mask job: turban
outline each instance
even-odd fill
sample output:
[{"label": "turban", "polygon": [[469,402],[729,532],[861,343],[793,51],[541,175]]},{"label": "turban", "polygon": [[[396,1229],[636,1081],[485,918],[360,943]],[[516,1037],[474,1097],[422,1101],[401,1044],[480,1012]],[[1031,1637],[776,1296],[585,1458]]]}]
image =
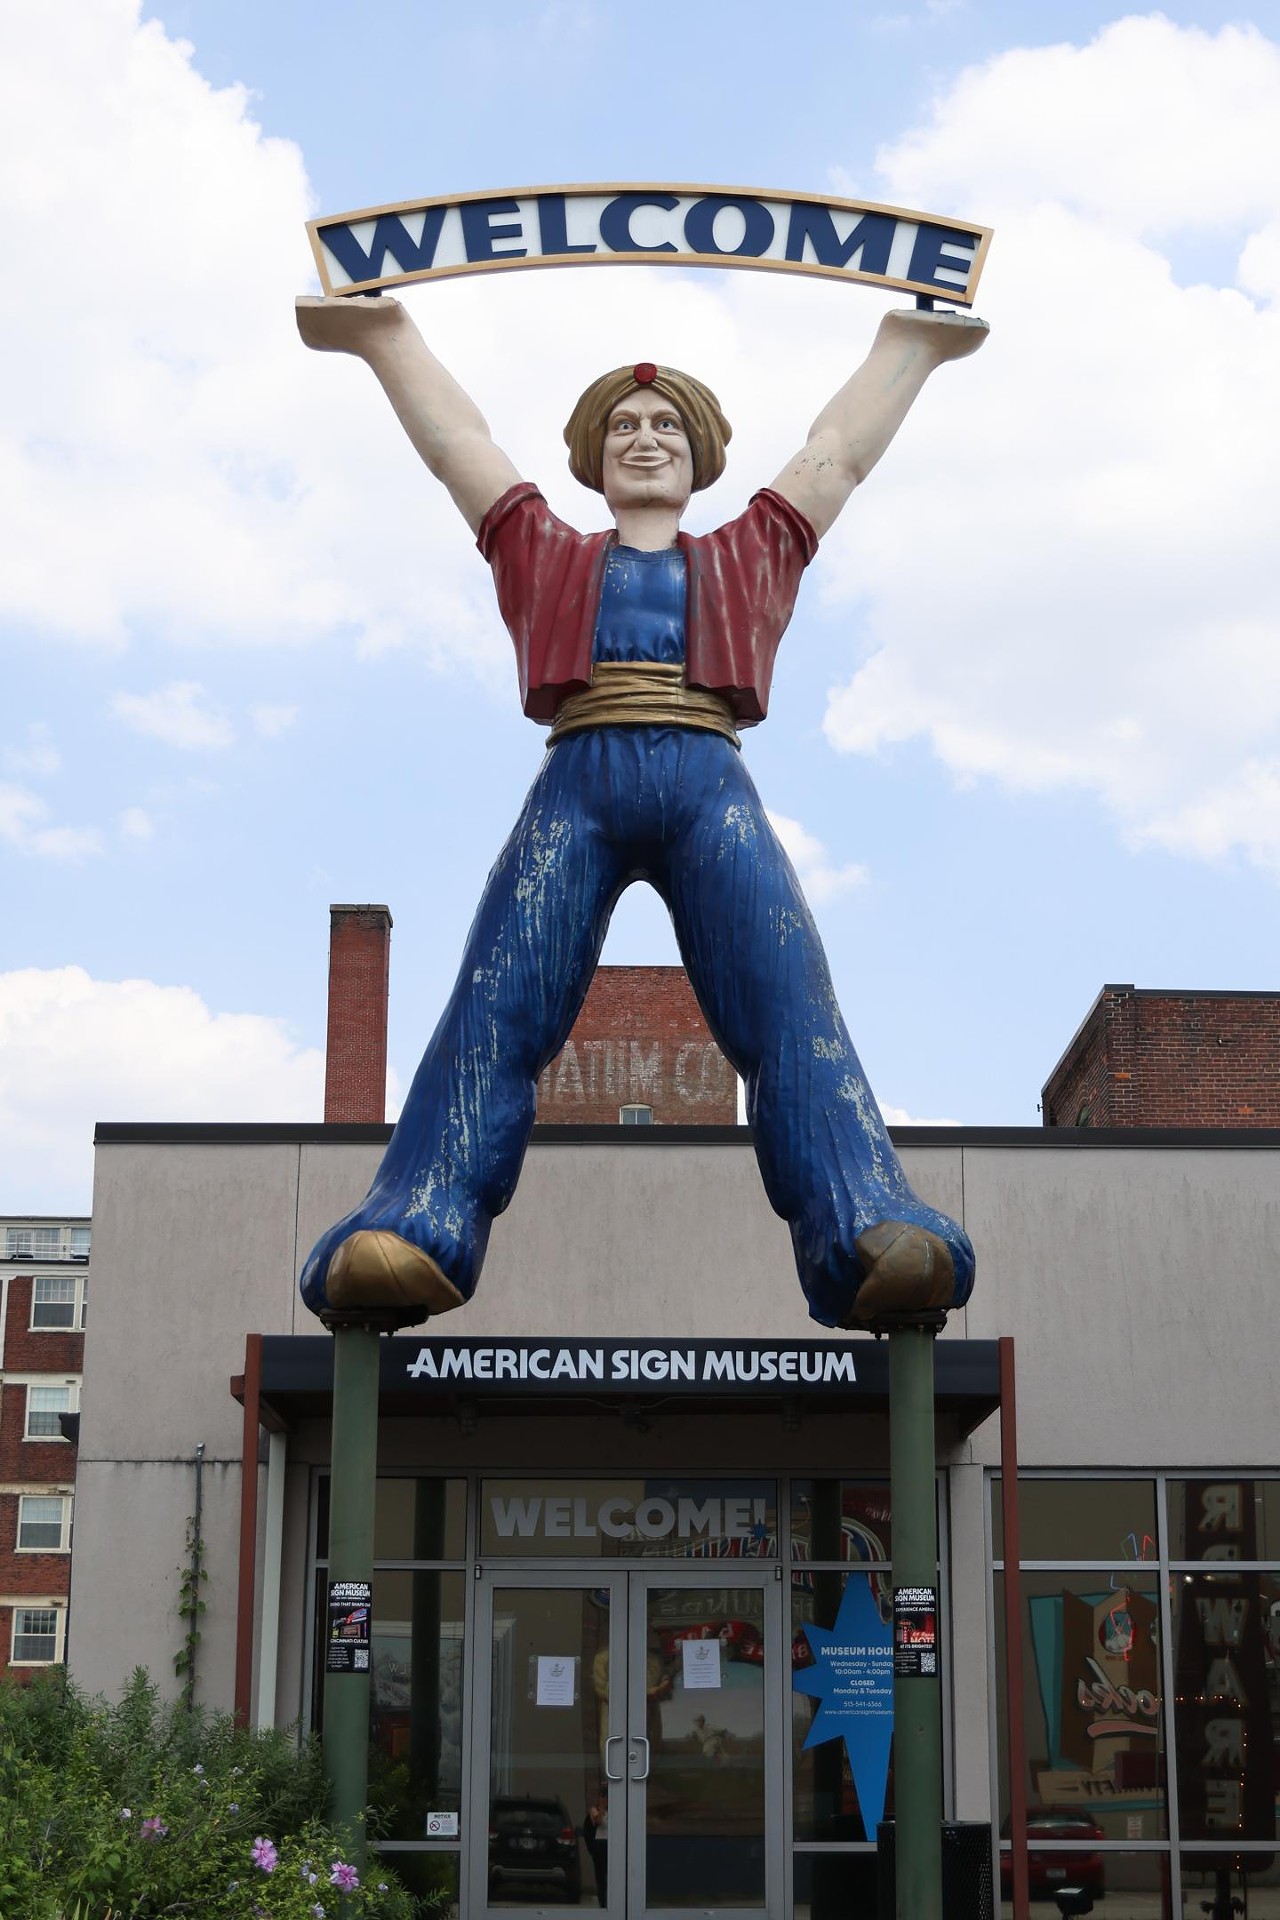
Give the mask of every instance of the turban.
[{"label": "turban", "polygon": [[603,492],[603,446],[608,420],[615,407],[631,394],[649,388],[669,399],[680,415],[692,452],[694,492],[710,486],[725,469],[725,448],[733,432],[711,390],[693,377],[672,368],[643,363],[638,367],[623,367],[598,377],[578,399],[564,432],[571,472],[581,483],[598,492]]}]

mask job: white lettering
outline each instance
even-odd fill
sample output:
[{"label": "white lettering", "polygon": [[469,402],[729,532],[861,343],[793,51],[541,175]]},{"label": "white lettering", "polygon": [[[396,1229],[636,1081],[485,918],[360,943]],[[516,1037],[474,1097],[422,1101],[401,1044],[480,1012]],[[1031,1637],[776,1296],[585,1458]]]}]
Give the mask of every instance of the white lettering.
[{"label": "white lettering", "polygon": [[407,1376],[416,1380],[424,1376],[438,1378],[434,1357],[430,1348],[425,1346],[420,1349],[415,1361],[407,1367]]},{"label": "white lettering", "polygon": [[550,1358],[550,1350],[546,1348],[540,1348],[532,1351],[528,1356],[528,1363],[529,1371],[535,1378],[544,1380],[550,1377],[548,1365]]},{"label": "white lettering", "polygon": [[517,1355],[513,1349],[503,1348],[497,1350],[495,1357],[495,1378],[501,1379],[505,1378],[516,1379],[518,1370],[517,1363]]},{"label": "white lettering", "polygon": [[574,1517],[574,1535],[579,1538],[592,1539],[597,1538],[597,1529],[588,1519],[587,1504],[585,1498],[575,1498],[573,1503]]},{"label": "white lettering", "polygon": [[545,1499],[543,1510],[544,1514],[544,1531],[547,1538],[569,1538],[571,1529],[571,1501],[567,1498],[555,1497]]},{"label": "white lettering", "polygon": [[1205,1487],[1201,1497],[1201,1516],[1197,1526],[1199,1532],[1240,1531],[1240,1485],[1227,1483]]},{"label": "white lettering", "polygon": [[727,1498],[723,1505],[723,1531],[728,1538],[741,1538],[749,1536],[751,1531],[751,1503],[748,1498]]},{"label": "white lettering", "polygon": [[469,1349],[445,1349],[440,1356],[439,1378],[446,1379],[453,1377],[460,1377],[469,1379],[473,1377],[472,1355]]},{"label": "white lettering", "polygon": [[1210,1779],[1205,1781],[1205,1824],[1210,1827],[1233,1830],[1240,1826],[1242,1815],[1242,1786],[1240,1780]]},{"label": "white lettering", "polygon": [[1205,1722],[1204,1733],[1206,1746],[1201,1764],[1203,1768],[1221,1768],[1237,1774],[1243,1771],[1244,1764],[1243,1745],[1243,1723],[1237,1719],[1215,1718]]},{"label": "white lettering", "polygon": [[631,1377],[629,1367],[629,1356],[626,1350],[620,1350],[615,1352],[612,1359],[611,1376],[612,1380],[626,1380]]},{"label": "white lettering", "polygon": [[797,1376],[796,1371],[796,1363],[797,1357],[794,1352],[784,1352],[779,1357],[779,1378],[784,1381],[794,1382]]},{"label": "white lettering", "polygon": [[663,1499],[657,1498],[645,1501],[635,1511],[635,1527],[644,1538],[653,1539],[665,1538],[672,1533],[675,1525],[675,1510],[669,1502]]},{"label": "white lettering", "polygon": [[500,1538],[510,1538],[516,1536],[527,1538],[536,1534],[542,1503],[541,1498],[503,1500],[494,1496],[490,1502],[496,1532]]},{"label": "white lettering", "polygon": [[475,1379],[493,1379],[493,1349],[479,1349],[472,1356],[472,1366]]},{"label": "white lettering", "polygon": [[722,1531],[721,1502],[715,1498],[700,1502],[692,1498],[680,1498],[677,1503],[677,1531],[680,1538],[689,1538],[696,1534],[717,1534]]},{"label": "white lettering", "polygon": [[557,1355],[551,1370],[551,1376],[552,1380],[566,1377],[573,1379],[577,1378],[574,1356],[572,1352],[562,1349]]},{"label": "white lettering", "polygon": [[856,1373],[853,1353],[849,1351],[836,1351],[828,1350],[825,1356],[824,1381],[838,1380],[852,1383],[856,1382]]},{"label": "white lettering", "polygon": [[631,1538],[634,1530],[630,1517],[630,1502],[624,1499],[612,1499],[602,1504],[598,1512],[597,1519],[601,1533],[610,1538],[625,1539]]},{"label": "white lettering", "polygon": [[1214,1659],[1210,1664],[1205,1683],[1204,1693],[1207,1700],[1221,1700],[1247,1707],[1248,1699],[1230,1656]]},{"label": "white lettering", "polygon": [[733,1380],[734,1376],[733,1355],[726,1351],[717,1352],[713,1350],[704,1355],[703,1372],[702,1379],[707,1380],[719,1378]]},{"label": "white lettering", "polygon": [[650,1380],[663,1380],[667,1378],[669,1370],[668,1354],[658,1349],[647,1349],[640,1356],[640,1369],[643,1377]]},{"label": "white lettering", "polygon": [[584,1379],[591,1378],[599,1380],[603,1378],[603,1350],[598,1349],[583,1349],[579,1356],[579,1378]]}]

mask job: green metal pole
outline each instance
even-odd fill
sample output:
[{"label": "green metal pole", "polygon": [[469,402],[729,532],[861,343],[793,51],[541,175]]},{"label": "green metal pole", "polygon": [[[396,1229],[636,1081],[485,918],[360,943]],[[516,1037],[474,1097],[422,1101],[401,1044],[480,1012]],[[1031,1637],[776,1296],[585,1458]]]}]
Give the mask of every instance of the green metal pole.
[{"label": "green metal pole", "polygon": [[[335,1327],[329,1535],[329,1581],[372,1582],[373,1566],[380,1346],[378,1330],[367,1326]],[[353,1833],[357,1868],[363,1880],[366,1862],[366,1821],[371,1674],[367,1666],[361,1671],[325,1672],[322,1760],[330,1786],[334,1819]]]},{"label": "green metal pole", "polygon": [[[934,1351],[936,1322],[896,1326],[888,1332],[890,1363],[890,1452],[893,1578],[895,1589],[906,1587],[936,1589],[938,1576],[935,1470]],[[895,1872],[897,1920],[942,1920],[942,1795],[940,1675],[902,1674],[894,1662]]]}]

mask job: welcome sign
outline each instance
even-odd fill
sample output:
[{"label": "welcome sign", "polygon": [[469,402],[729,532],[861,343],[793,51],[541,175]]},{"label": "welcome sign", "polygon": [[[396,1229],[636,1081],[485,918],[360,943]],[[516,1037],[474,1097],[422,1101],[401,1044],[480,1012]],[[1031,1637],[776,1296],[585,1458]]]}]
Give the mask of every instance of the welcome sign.
[{"label": "welcome sign", "polygon": [[315,220],[307,225],[322,287],[327,295],[354,295],[418,281],[502,269],[595,264],[646,264],[758,268],[863,282],[971,308],[991,237],[988,228],[874,203],[719,187],[599,185],[534,189],[411,200]]}]

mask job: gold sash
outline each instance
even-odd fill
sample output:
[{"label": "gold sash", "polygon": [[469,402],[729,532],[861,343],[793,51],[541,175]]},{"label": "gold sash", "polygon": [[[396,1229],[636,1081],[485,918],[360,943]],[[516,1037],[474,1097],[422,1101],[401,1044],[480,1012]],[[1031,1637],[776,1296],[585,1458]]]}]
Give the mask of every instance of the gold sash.
[{"label": "gold sash", "polygon": [[598,662],[593,665],[591,687],[564,698],[556,712],[548,743],[552,746],[572,732],[609,725],[665,725],[719,733],[737,748],[740,744],[728,703],[718,695],[685,686],[683,666],[646,662]]}]

